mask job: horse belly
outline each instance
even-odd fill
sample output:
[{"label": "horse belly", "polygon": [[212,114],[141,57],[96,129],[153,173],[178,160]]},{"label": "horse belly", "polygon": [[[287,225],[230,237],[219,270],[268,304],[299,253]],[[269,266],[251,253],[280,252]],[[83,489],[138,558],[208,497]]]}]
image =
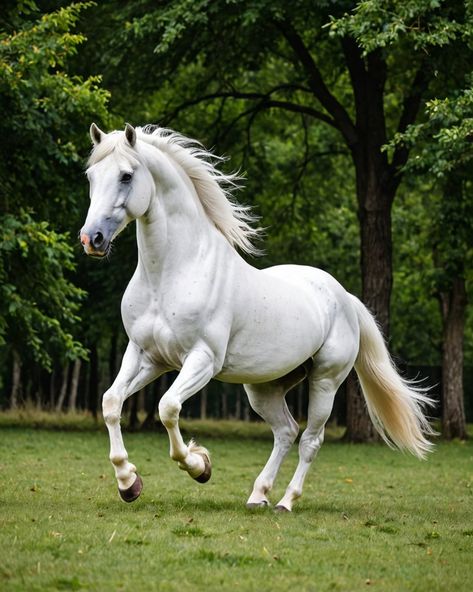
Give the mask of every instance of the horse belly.
[{"label": "horse belly", "polygon": [[253,383],[270,381],[285,375],[315,354],[324,342],[325,334],[316,305],[304,294],[298,293],[294,290],[284,290],[283,293],[269,295],[260,301],[259,306],[248,307],[245,316],[245,322],[231,335],[221,373],[216,377],[220,380],[237,383]]}]

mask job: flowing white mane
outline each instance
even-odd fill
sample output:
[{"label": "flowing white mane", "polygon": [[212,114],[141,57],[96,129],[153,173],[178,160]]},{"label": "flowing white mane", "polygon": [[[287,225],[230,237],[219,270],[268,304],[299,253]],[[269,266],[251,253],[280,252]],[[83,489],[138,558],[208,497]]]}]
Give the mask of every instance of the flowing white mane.
[{"label": "flowing white mane", "polygon": [[[237,247],[247,254],[256,255],[260,253],[253,243],[261,231],[251,226],[257,219],[251,212],[249,207],[238,204],[233,197],[233,192],[239,188],[239,175],[222,173],[217,166],[224,158],[217,157],[207,150],[198,142],[170,130],[156,126],[150,125],[141,128],[135,128],[138,139],[154,146],[174,160],[186,173],[194,185],[198,196],[208,217],[233,247]],[[88,166],[95,164],[113,152],[120,158],[125,159],[132,164],[137,163],[137,151],[127,142],[123,133],[113,132],[103,138],[101,142],[95,145],[88,162]]]}]

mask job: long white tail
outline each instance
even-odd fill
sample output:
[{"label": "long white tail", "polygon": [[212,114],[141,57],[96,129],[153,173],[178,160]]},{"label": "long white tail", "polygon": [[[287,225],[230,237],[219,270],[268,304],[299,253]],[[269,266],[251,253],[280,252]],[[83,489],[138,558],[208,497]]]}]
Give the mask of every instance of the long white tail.
[{"label": "long white tail", "polygon": [[397,372],[375,320],[367,309],[357,298],[353,297],[360,327],[360,347],[355,366],[371,419],[378,432],[387,444],[410,452],[420,458],[425,458],[426,454],[432,450],[433,446],[424,436],[435,434],[423,412],[424,407],[433,405],[434,401],[425,394],[425,389],[416,388],[413,384],[403,379]]}]

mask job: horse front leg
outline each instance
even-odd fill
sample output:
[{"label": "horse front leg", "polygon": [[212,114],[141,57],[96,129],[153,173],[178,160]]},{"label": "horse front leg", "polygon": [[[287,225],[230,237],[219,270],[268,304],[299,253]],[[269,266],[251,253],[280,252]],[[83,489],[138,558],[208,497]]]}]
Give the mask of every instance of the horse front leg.
[{"label": "horse front leg", "polygon": [[123,358],[120,370],[114,382],[104,395],[102,402],[103,417],[109,433],[110,443],[110,460],[114,468],[120,496],[126,502],[134,501],[140,495],[142,488],[142,480],[136,472],[136,467],[128,461],[128,455],[124,445],[120,424],[121,414],[124,401],[131,395],[142,388],[165,371],[165,369],[152,364],[141,349],[130,341]]},{"label": "horse front leg", "polygon": [[170,388],[162,397],[159,404],[159,412],[160,418],[168,433],[170,444],[170,457],[177,462],[180,468],[187,471],[191,477],[203,484],[211,478],[211,467],[209,453],[205,448],[198,446],[192,441],[186,446],[179,429],[178,421],[183,402],[195,394],[208,383],[215,374],[213,356],[205,349],[192,352],[188,355],[178,376]]}]

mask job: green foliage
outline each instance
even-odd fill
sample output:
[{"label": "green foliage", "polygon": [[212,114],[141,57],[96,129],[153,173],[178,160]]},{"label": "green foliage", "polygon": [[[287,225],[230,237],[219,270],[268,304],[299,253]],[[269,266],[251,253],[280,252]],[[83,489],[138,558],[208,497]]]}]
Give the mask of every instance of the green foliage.
[{"label": "green foliage", "polygon": [[71,181],[81,169],[82,161],[81,150],[88,148],[88,140],[83,127],[93,114],[101,119],[106,117],[106,102],[109,94],[98,87],[99,77],[80,78],[67,72],[67,61],[75,54],[84,37],[70,31],[81,11],[91,4],[73,4],[54,13],[44,15],[37,20],[23,22],[18,30],[11,32],[4,31],[0,35],[0,109],[9,116],[1,119],[0,128],[2,139],[0,170],[4,183],[0,196],[3,210],[14,210],[20,206],[34,206],[37,213],[54,217],[57,206],[75,207],[77,187],[71,187]]},{"label": "green foliage", "polygon": [[[357,118],[353,90],[340,40],[350,37],[362,48],[364,68],[372,67],[368,54],[375,52],[388,64],[383,101],[387,138],[404,126],[401,114],[419,90],[414,84],[417,71],[423,73],[419,85],[434,104],[450,86],[459,86],[470,63],[471,12],[468,3],[420,0],[402,1],[312,1],[224,0],[192,2],[173,0],[162,5],[140,0],[121,7],[111,2],[97,7],[98,22],[114,22],[111,28],[84,23],[85,30],[94,31],[95,47],[107,87],[112,89],[117,110],[134,114],[136,122],[163,122],[232,157],[229,168],[244,170],[247,181],[239,199],[255,206],[268,230],[263,247],[267,255],[257,265],[296,262],[320,266],[336,276],[350,290],[360,294],[358,263],[359,245],[355,200],[356,188],[349,153],[336,128],[325,124],[304,109],[317,107],[322,115],[328,115],[311,92],[307,74],[279,29],[288,20],[301,36],[331,93],[343,105],[353,122]],[[439,199],[439,192],[410,180],[394,219],[394,232],[396,263],[395,278],[393,343],[402,357],[418,363],[437,362],[441,336],[438,304],[435,298],[431,227],[428,218]],[[426,149],[436,163],[441,162],[432,143]],[[393,142],[388,155],[391,162],[395,149],[401,145]],[[414,216],[409,205],[416,202]],[[420,149],[416,144],[414,163]],[[293,112],[281,108],[290,104]]]},{"label": "green foliage", "polygon": [[[89,146],[88,127],[93,119],[107,129],[120,128],[125,120],[138,124],[153,122],[170,126],[231,157],[226,169],[244,171],[247,185],[238,199],[255,207],[268,231],[262,247],[267,254],[256,265],[296,262],[322,267],[337,277],[349,290],[360,294],[359,251],[355,176],[348,150],[336,126],[327,124],[328,114],[310,88],[308,75],[281,31],[282,23],[291,22],[310,52],[327,86],[355,124],[357,115],[354,92],[341,41],[350,36],[361,48],[366,69],[374,51],[386,61],[387,69],[383,101],[387,137],[396,137],[387,149],[389,161],[398,147],[410,149],[413,156],[403,173],[409,177],[394,212],[395,269],[393,343],[403,358],[418,362],[437,361],[441,325],[434,293],[468,251],[470,179],[463,174],[471,167],[473,106],[471,84],[464,74],[471,69],[471,2],[431,0],[388,1],[310,0],[171,0],[162,4],[143,0],[86,3],[11,1],[1,18],[0,49],[0,108],[7,116],[0,119],[1,227],[2,231],[0,260],[5,290],[13,288],[0,308],[0,327],[4,340],[47,365],[54,359],[81,355],[76,342],[97,344],[106,360],[105,344],[120,330],[120,297],[137,261],[133,227],[118,240],[110,261],[98,263],[82,257],[73,271],[70,247],[82,222],[87,204],[83,164]],[[423,119],[405,133],[396,135],[415,74],[425,64],[427,108]],[[450,173],[462,172],[462,194],[444,205],[441,188]],[[434,175],[441,183],[434,188],[418,173]],[[432,252],[434,245],[445,264],[436,265]],[[88,294],[76,290],[70,280]]]},{"label": "green foliage", "polygon": [[434,47],[442,47],[450,44],[457,39],[471,36],[471,29],[465,29],[465,25],[462,21],[462,2],[448,2],[444,0],[363,0],[356,3],[351,13],[346,13],[340,18],[331,18],[329,28],[332,36],[353,36],[364,50],[365,55],[379,48],[385,48],[403,42],[410,44],[415,51],[421,50],[426,51]]},{"label": "green foliage", "polygon": [[453,89],[449,96],[441,99],[437,98],[427,102],[425,111],[426,117],[425,121],[409,127],[405,133],[396,135],[392,144],[403,144],[417,148],[416,154],[409,164],[407,170],[432,174],[438,179],[442,179],[451,172],[468,167],[473,157],[473,89],[471,85],[472,79],[468,79],[469,84],[467,88],[461,89]]},{"label": "green foliage", "polygon": [[431,225],[426,222],[426,211],[431,211],[433,201],[438,199],[438,195],[432,193],[430,185],[426,183],[421,186],[410,186],[400,193],[399,197],[393,208],[394,274],[393,294],[391,301],[392,318],[391,331],[391,346],[401,360],[412,365],[427,365],[434,366],[439,365],[442,339],[442,326],[437,296],[437,289],[434,281],[435,269],[432,246]]},{"label": "green foliage", "polygon": [[447,86],[447,96],[427,102],[425,110],[425,120],[415,125],[409,126],[405,133],[397,134],[388,149],[396,145],[408,145],[415,153],[405,168],[408,175],[419,176],[427,180],[431,195],[428,206],[429,223],[425,235],[426,243],[433,253],[433,267],[431,273],[432,294],[448,292],[455,278],[471,279],[473,268],[473,244],[471,238],[473,234],[473,176],[471,172],[471,165],[473,157],[473,91],[471,87],[471,77],[468,77],[468,88],[459,88],[455,85]]},{"label": "green foliage", "polygon": [[74,325],[79,319],[77,315],[79,300],[84,294],[65,277],[65,273],[74,269],[72,250],[67,237],[51,230],[46,222],[35,222],[29,213],[22,211],[16,216],[6,214],[0,217],[2,236],[0,240],[0,345],[6,345],[6,335],[13,345],[25,344],[33,358],[47,368],[51,368],[52,355],[62,355],[69,359],[85,355],[84,349],[72,336],[71,332]]},{"label": "green foliage", "polygon": [[0,109],[4,115],[0,120],[0,174],[2,178],[0,231],[0,270],[1,280],[0,331],[1,345],[21,349],[23,359],[33,360],[50,369],[54,359],[70,359],[85,355],[85,350],[72,335],[78,322],[78,304],[84,293],[71,282],[74,267],[70,236],[63,231],[77,228],[78,196],[84,193],[82,174],[83,150],[89,145],[85,131],[91,117],[105,118],[108,94],[98,87],[99,77],[82,78],[68,73],[68,62],[85,38],[71,31],[82,11],[93,4],[87,3],[72,4],[49,14],[38,16],[35,3],[20,3],[9,24],[0,34]]}]

